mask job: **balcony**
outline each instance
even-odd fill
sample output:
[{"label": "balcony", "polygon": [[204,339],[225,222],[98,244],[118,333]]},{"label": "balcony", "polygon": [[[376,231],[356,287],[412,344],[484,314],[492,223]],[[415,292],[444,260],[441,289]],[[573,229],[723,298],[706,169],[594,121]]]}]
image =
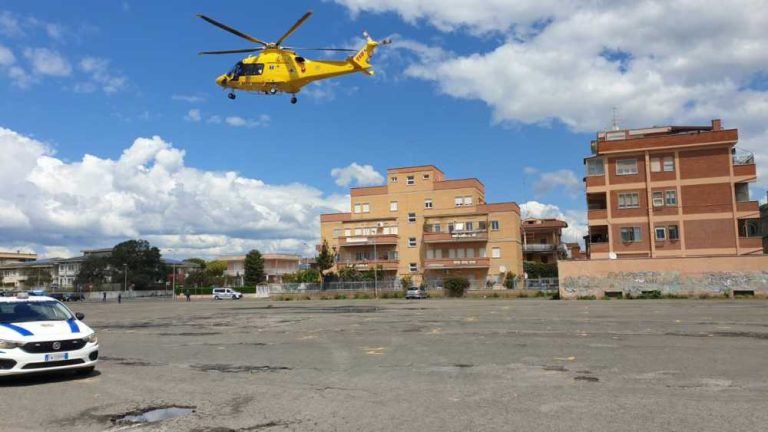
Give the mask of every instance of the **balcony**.
[{"label": "balcony", "polygon": [[548,252],[553,251],[558,247],[553,244],[537,244],[525,244],[523,247],[524,252]]},{"label": "balcony", "polygon": [[590,209],[589,211],[588,209],[588,220],[603,220],[607,219],[607,209],[593,209],[595,210]]},{"label": "balcony", "polygon": [[741,213],[745,212],[754,213],[755,215],[759,214],[759,201],[740,201],[736,203],[738,212]]},{"label": "balcony", "polygon": [[763,247],[763,241],[762,237],[739,237],[738,244],[740,249],[753,250],[758,250],[762,251]]},{"label": "balcony", "polygon": [[488,239],[488,232],[484,230],[478,230],[476,231],[464,231],[442,232],[427,232],[423,233],[423,241],[426,243],[443,243],[466,242],[486,242]]},{"label": "balcony", "polygon": [[339,246],[342,247],[361,246],[382,245],[397,245],[398,241],[398,235],[394,234],[388,234],[386,235],[356,236],[339,237]]},{"label": "balcony", "polygon": [[607,242],[591,242],[589,245],[589,249],[590,253],[608,253],[609,251],[609,243]]},{"label": "balcony", "polygon": [[376,267],[379,267],[383,270],[392,270],[396,271],[399,264],[399,260],[359,260],[338,261],[337,264],[338,267],[353,267],[358,270],[371,270]]},{"label": "balcony", "polygon": [[756,177],[756,168],[754,155],[750,152],[735,148],[732,151],[732,156],[733,172],[735,177],[749,177],[751,178]]},{"label": "balcony", "polygon": [[487,257],[477,257],[473,258],[462,258],[440,259],[425,259],[425,267],[428,269],[443,269],[476,268],[488,268],[490,265],[490,259]]}]

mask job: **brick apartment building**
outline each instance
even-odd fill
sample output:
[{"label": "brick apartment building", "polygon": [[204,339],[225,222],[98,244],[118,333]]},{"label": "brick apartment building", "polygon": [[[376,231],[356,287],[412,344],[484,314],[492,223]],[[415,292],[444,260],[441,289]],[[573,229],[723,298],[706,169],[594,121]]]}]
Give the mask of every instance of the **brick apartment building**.
[{"label": "brick apartment building", "polygon": [[410,275],[417,283],[423,280],[440,280],[450,275],[467,277],[477,285],[500,282],[505,272],[522,273],[520,222],[520,210],[516,203],[486,203],[484,184],[476,179],[446,180],[443,172],[434,165],[393,168],[387,171],[387,184],[383,186],[351,188],[351,213],[321,214],[321,238],[337,251],[336,272],[341,267],[351,266],[364,271],[379,265],[390,279]]},{"label": "brick apartment building", "polygon": [[593,155],[585,159],[589,233],[586,237],[587,253],[591,259],[638,257],[678,257],[762,254],[762,237],[760,233],[758,202],[750,199],[749,183],[756,181],[756,168],[753,155],[737,149],[738,129],[722,129],[720,120],[713,120],[710,126],[670,126],[600,132],[591,144]]},{"label": "brick apartment building", "polygon": [[545,263],[556,263],[559,259],[568,258],[572,255],[572,249],[569,249],[569,244],[562,243],[562,229],[568,227],[567,222],[557,219],[528,218],[523,220],[521,226],[523,238],[523,256],[525,261]]}]

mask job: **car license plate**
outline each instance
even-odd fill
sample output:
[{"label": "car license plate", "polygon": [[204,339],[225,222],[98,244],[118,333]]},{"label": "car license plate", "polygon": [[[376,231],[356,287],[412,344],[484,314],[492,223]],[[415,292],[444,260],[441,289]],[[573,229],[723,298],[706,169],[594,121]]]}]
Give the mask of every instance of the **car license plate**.
[{"label": "car license plate", "polygon": [[50,354],[46,354],[45,356],[45,360],[46,362],[55,361],[67,360],[68,358],[68,353],[52,353]]}]

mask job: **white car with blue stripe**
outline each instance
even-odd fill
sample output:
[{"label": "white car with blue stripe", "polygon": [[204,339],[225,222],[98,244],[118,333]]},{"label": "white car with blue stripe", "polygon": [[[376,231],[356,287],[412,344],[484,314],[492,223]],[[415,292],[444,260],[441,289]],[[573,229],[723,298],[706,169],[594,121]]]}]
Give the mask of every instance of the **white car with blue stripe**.
[{"label": "white car with blue stripe", "polygon": [[92,372],[98,360],[98,341],[95,332],[81,321],[85,317],[81,314],[75,314],[66,306],[53,298],[19,294],[15,297],[0,297],[0,376],[28,374],[47,371],[74,370],[84,373]]}]

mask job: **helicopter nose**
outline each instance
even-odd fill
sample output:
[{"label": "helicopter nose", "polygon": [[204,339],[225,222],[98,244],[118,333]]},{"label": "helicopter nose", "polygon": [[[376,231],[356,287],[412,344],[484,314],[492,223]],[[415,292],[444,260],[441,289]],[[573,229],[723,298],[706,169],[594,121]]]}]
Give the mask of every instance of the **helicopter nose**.
[{"label": "helicopter nose", "polygon": [[225,85],[228,80],[226,76],[227,75],[220,75],[216,80],[216,84],[220,86],[225,86]]}]

